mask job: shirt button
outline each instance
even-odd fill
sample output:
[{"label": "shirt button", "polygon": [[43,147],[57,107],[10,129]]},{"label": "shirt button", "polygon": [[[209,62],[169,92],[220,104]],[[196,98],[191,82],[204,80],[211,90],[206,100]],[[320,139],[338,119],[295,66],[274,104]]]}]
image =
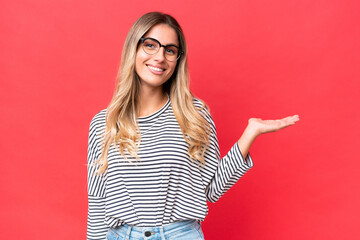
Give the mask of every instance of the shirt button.
[{"label": "shirt button", "polygon": [[151,236],[151,232],[150,231],[146,231],[145,234],[146,238],[147,237]]}]

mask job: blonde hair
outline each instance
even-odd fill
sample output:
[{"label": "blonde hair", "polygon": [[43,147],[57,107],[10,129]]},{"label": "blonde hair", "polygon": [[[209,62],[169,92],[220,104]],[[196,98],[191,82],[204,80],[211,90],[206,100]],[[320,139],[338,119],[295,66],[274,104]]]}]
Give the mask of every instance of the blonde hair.
[{"label": "blonde hair", "polygon": [[[140,38],[144,36],[152,27],[158,24],[167,24],[175,30],[178,36],[180,47],[184,53],[178,61],[173,75],[163,85],[163,90],[169,94],[173,111],[182,131],[184,138],[189,145],[188,153],[191,159],[205,165],[204,154],[209,144],[210,126],[206,120],[200,113],[201,109],[197,109],[193,103],[193,95],[189,88],[189,75],[187,61],[187,46],[183,32],[179,24],[172,16],[158,12],[150,12],[142,16],[134,23],[129,32],[125,41],[122,54],[116,90],[110,103],[107,108],[106,119],[106,129],[102,144],[103,150],[101,155],[97,161],[99,174],[106,171],[108,164],[107,158],[109,149],[113,143],[119,150],[126,160],[126,150],[129,155],[137,159],[137,152],[141,139],[136,117],[137,109],[137,97],[140,87],[139,78],[135,71],[135,60]],[[203,103],[203,108],[207,106]]]}]

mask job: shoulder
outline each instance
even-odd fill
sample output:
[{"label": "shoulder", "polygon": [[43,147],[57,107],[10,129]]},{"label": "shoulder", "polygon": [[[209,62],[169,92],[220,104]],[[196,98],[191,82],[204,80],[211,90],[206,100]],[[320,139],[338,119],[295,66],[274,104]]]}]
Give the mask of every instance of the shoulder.
[{"label": "shoulder", "polygon": [[92,119],[90,123],[90,132],[94,131],[97,132],[101,129],[105,127],[106,123],[106,114],[107,110],[106,109],[102,109],[104,110],[99,111]]},{"label": "shoulder", "polygon": [[198,110],[202,112],[209,112],[209,109],[206,103],[202,100],[198,98],[194,97],[193,98],[193,104],[197,110]]},{"label": "shoulder", "polygon": [[207,104],[202,100],[194,97],[193,100],[193,104],[200,114],[211,124],[213,124],[213,120],[211,115],[210,110]]},{"label": "shoulder", "polygon": [[201,107],[206,106],[205,102],[202,100],[198,98],[194,97],[193,98],[193,103],[195,107]]}]

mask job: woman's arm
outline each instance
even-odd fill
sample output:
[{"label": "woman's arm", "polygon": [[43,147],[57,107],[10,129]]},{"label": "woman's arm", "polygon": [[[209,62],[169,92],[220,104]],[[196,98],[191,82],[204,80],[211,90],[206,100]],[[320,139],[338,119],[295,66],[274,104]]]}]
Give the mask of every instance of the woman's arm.
[{"label": "woman's arm", "polygon": [[263,120],[259,118],[253,118],[249,119],[248,124],[244,132],[238,141],[238,145],[242,154],[243,154],[244,158],[246,157],[249,151],[250,147],[256,138],[257,137],[262,134],[270,132],[274,132],[287,127],[291,125],[294,125],[298,120],[299,122],[299,116],[297,115],[293,115],[295,116],[290,116],[282,119],[276,120]]}]

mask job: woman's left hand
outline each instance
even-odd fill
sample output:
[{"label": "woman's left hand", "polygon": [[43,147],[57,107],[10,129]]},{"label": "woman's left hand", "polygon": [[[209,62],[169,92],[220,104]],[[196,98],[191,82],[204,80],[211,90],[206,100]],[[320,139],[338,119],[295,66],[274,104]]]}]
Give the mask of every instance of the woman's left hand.
[{"label": "woman's left hand", "polygon": [[274,132],[287,127],[293,125],[298,121],[299,121],[299,116],[297,115],[293,115],[295,116],[289,116],[282,119],[272,120],[263,120],[260,118],[250,118],[248,122],[248,127],[254,131],[256,136],[266,133],[270,132]]},{"label": "woman's left hand", "polygon": [[291,125],[294,125],[298,120],[299,122],[299,118],[298,114],[293,116],[285,117],[286,118],[275,120],[263,120],[260,118],[250,118],[248,122],[248,124],[244,132],[238,141],[238,145],[243,156],[247,155],[251,145],[256,138],[258,136],[264,133],[273,132],[274,132],[287,127]]}]

